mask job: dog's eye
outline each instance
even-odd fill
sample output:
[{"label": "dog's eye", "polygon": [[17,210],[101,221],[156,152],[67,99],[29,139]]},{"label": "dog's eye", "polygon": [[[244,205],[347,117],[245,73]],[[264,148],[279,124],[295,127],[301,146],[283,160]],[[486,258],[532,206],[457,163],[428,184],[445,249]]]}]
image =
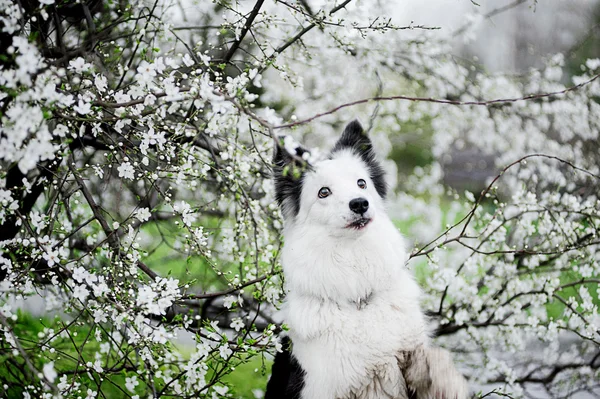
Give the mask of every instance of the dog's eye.
[{"label": "dog's eye", "polygon": [[318,197],[321,198],[325,198],[329,196],[331,194],[331,190],[327,187],[322,187],[319,191],[318,193]]},{"label": "dog's eye", "polygon": [[362,189],[366,189],[367,187],[366,181],[362,179],[359,179],[357,182],[358,187]]}]

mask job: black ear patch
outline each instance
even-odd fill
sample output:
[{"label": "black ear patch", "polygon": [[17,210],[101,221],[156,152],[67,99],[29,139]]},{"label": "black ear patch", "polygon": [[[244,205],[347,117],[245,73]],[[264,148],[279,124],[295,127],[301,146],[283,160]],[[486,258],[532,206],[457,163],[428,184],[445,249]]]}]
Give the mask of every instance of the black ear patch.
[{"label": "black ear patch", "polygon": [[275,183],[275,197],[282,210],[283,215],[286,219],[295,217],[298,213],[300,209],[300,199],[304,177],[304,173],[309,166],[308,162],[304,158],[305,154],[311,154],[307,150],[299,146],[295,148],[295,154],[290,154],[286,149],[284,145],[284,138],[280,138],[279,142],[275,145],[273,161],[273,171]]},{"label": "black ear patch", "polygon": [[347,125],[338,141],[332,150],[332,154],[345,149],[350,149],[364,161],[368,168],[371,180],[372,180],[379,195],[384,199],[387,193],[387,185],[385,181],[385,173],[381,165],[377,160],[371,141],[364,131],[360,123],[356,119]]}]

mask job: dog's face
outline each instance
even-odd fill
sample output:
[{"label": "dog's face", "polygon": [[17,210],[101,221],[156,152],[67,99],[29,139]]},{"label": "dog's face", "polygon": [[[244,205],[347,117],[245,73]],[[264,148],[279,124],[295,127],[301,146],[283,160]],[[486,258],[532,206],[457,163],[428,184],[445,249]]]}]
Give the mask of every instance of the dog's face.
[{"label": "dog's face", "polygon": [[290,223],[301,223],[322,225],[330,229],[333,234],[340,234],[344,232],[363,231],[383,210],[382,200],[386,193],[386,187],[383,170],[375,158],[371,142],[357,121],[353,121],[345,129],[342,135],[332,150],[328,159],[317,162],[313,165],[300,165],[299,159],[304,151],[300,147],[297,151],[297,159],[281,150],[276,151],[275,162],[276,197],[281,207],[285,220]]}]

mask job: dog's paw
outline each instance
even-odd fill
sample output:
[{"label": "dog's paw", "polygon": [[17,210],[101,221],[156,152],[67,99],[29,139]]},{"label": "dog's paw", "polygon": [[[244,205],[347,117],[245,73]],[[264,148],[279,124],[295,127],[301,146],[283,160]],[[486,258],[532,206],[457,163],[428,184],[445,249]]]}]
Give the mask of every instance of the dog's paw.
[{"label": "dog's paw", "polygon": [[408,385],[411,391],[415,392],[418,399],[467,399],[469,396],[469,390],[465,379],[455,367],[451,356],[449,352],[440,348],[428,347],[421,346],[413,351],[408,353],[404,374]]}]

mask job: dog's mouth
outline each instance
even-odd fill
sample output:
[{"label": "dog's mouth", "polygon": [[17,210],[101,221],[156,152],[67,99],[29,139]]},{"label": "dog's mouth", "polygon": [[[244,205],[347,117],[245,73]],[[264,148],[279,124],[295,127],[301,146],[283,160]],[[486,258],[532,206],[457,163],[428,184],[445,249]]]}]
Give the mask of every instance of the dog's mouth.
[{"label": "dog's mouth", "polygon": [[361,217],[346,225],[346,228],[351,229],[360,230],[364,228],[370,223],[372,219],[370,218]]}]

